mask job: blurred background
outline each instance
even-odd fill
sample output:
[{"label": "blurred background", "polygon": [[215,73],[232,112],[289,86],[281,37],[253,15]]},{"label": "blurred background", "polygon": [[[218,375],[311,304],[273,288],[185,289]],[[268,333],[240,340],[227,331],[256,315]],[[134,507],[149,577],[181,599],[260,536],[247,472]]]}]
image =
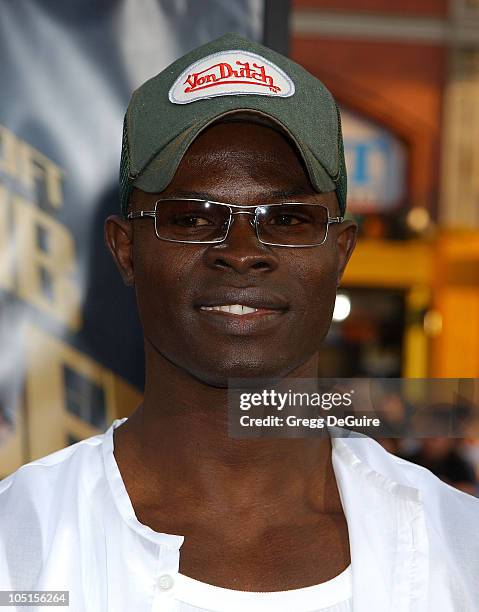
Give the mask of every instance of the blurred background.
[{"label": "blurred background", "polygon": [[[70,0],[67,4],[49,0],[0,0],[0,261],[0,479],[24,463],[104,430],[116,418],[127,415],[140,402],[143,379],[143,349],[133,294],[123,286],[103,244],[103,218],[119,209],[117,183],[123,115],[133,90],[185,52],[230,30],[287,54],[323,81],[341,106],[349,185],[348,210],[360,227],[360,239],[340,287],[332,327],[321,352],[320,377],[455,378],[479,380],[479,0],[101,0]],[[391,451],[428,467],[449,483],[477,496],[479,469],[479,432],[471,405],[461,407],[461,437],[438,436],[416,441],[400,434],[409,409],[397,395],[385,399],[393,435],[379,440]]]}]

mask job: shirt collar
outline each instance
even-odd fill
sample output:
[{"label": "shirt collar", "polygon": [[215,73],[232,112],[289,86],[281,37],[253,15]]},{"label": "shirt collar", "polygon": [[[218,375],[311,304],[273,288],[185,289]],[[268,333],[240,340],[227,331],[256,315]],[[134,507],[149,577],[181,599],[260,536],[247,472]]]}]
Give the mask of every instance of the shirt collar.
[{"label": "shirt collar", "polygon": [[106,478],[108,482],[115,506],[122,517],[129,527],[135,531],[141,536],[157,544],[174,549],[179,549],[184,541],[184,536],[175,535],[156,532],[148,526],[141,523],[137,518],[113,453],[114,447],[113,433],[115,429],[127,420],[127,416],[120,419],[116,419],[105,433],[102,445],[102,452]]}]

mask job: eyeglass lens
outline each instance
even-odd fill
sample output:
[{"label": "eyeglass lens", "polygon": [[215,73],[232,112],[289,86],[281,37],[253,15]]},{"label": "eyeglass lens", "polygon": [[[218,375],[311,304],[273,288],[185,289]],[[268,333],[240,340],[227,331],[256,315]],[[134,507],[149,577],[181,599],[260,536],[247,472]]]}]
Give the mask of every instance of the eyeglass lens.
[{"label": "eyeglass lens", "polygon": [[[165,200],[157,202],[155,223],[158,236],[166,239],[197,242],[206,241],[219,241],[225,238],[230,218],[230,209],[226,206],[213,202],[185,200]],[[257,211],[257,229],[259,239],[267,243],[286,245],[312,245],[322,243],[326,236],[328,220],[328,212],[325,206],[317,204],[302,204],[289,203],[280,205],[268,205],[260,206]]]}]

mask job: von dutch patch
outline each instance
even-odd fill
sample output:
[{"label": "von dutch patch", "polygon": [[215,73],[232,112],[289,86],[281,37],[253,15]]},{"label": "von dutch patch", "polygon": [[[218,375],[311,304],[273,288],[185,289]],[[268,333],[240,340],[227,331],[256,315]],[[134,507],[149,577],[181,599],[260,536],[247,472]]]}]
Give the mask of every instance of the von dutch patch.
[{"label": "von dutch patch", "polygon": [[295,91],[294,83],[288,75],[272,62],[254,53],[240,50],[229,50],[210,55],[192,64],[181,73],[169,91],[169,100],[176,104],[187,104],[202,99],[231,95],[245,95],[250,94],[277,97],[291,97]]}]

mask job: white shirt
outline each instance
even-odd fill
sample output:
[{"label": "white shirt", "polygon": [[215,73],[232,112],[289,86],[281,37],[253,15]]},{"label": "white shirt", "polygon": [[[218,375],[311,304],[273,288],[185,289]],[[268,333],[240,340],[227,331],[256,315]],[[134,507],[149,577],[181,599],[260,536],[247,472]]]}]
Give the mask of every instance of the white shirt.
[{"label": "white shirt", "polygon": [[176,606],[174,611],[183,612],[209,612],[213,611],[230,612],[352,612],[352,595],[351,564],[346,569],[333,579],[315,586],[286,591],[267,593],[259,593],[230,590],[206,584],[185,576],[178,574],[172,579]]},{"label": "white shirt", "polygon": [[[0,483],[0,590],[69,590],[71,612],[186,612],[188,603],[177,598],[194,589],[183,588],[188,579],[178,574],[182,536],[155,532],[136,518],[113,454],[113,429],[127,419],[115,420],[106,433],[88,439],[25,465]],[[353,612],[479,612],[479,500],[442,482],[426,469],[392,455],[367,436],[332,438],[332,461],[350,537],[352,604]],[[215,606],[205,610],[224,610]]]}]

